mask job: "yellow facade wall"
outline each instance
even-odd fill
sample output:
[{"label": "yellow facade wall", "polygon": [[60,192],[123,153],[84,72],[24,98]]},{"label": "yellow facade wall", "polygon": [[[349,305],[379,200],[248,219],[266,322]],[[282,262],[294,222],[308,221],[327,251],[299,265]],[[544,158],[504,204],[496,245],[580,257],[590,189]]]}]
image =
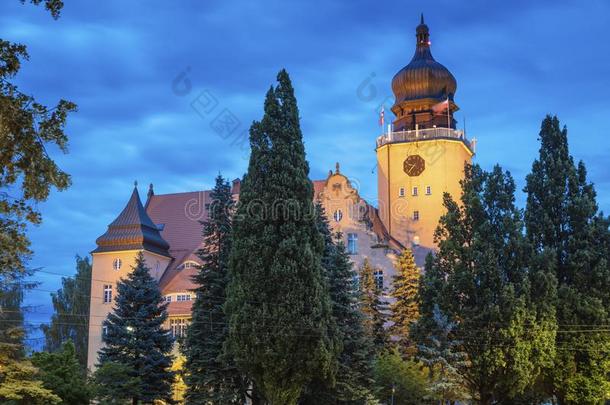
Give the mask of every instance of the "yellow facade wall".
[{"label": "yellow facade wall", "polygon": [[[443,204],[443,193],[448,191],[456,201],[461,197],[460,181],[464,176],[464,163],[470,162],[473,154],[461,140],[433,139],[432,140],[390,143],[377,148],[378,201],[380,216],[388,232],[405,246],[415,243],[423,247],[434,248],[433,235],[441,216],[445,211]],[[411,155],[418,155],[425,160],[425,170],[418,176],[409,176],[404,170],[404,160]],[[420,219],[415,220],[413,215],[417,211]],[[417,195],[413,195],[413,188],[417,186]],[[404,188],[404,196],[400,195],[400,188]],[[430,194],[425,193],[430,186]]]}]

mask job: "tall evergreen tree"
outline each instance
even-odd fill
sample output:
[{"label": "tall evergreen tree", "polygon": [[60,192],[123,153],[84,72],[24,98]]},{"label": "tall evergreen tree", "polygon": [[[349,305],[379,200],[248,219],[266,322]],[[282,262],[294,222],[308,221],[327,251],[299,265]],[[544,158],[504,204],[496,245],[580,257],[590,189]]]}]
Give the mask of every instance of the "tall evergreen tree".
[{"label": "tall evergreen tree", "polygon": [[372,266],[366,257],[359,271],[359,280],[361,309],[365,318],[364,324],[366,332],[372,340],[375,349],[378,353],[387,348],[389,341],[387,332],[385,328],[385,324],[387,317],[387,303],[383,299],[383,290],[379,287],[375,276],[376,268]]},{"label": "tall evergreen tree", "polygon": [[317,204],[317,213],[319,231],[324,236],[325,246],[322,263],[329,286],[336,340],[340,343],[337,360],[338,366],[335,381],[313,380],[299,402],[303,404],[321,405],[326,404],[363,403],[373,395],[371,389],[374,383],[372,366],[375,354],[373,350],[372,341],[365,332],[363,323],[364,319],[359,306],[359,292],[354,282],[356,275],[340,233],[333,236],[329,226],[322,206]]},{"label": "tall evergreen tree", "polygon": [[43,325],[42,329],[45,336],[45,349],[50,352],[61,350],[65,341],[69,340],[73,342],[78,360],[83,370],[87,368],[87,358],[90,298],[86,292],[90,289],[92,268],[88,257],[76,256],[76,265],[77,271],[74,277],[62,278],[62,287],[55,293],[51,294],[54,311],[50,325]]},{"label": "tall evergreen tree", "polygon": [[231,247],[231,216],[234,204],[232,198],[230,185],[219,175],[216,179],[215,187],[210,195],[212,201],[203,230],[203,247],[198,253],[203,263],[193,281],[198,286],[192,312],[192,322],[188,330],[184,346],[184,352],[186,356],[186,381],[188,388],[186,396],[189,403],[198,404],[218,403],[227,404],[244,404],[245,385],[240,373],[225,353],[223,347],[227,336],[228,328],[223,306],[226,298],[226,288],[228,281],[228,259]]},{"label": "tall evergreen tree", "polygon": [[557,320],[560,330],[556,340],[557,354],[554,366],[549,374],[553,387],[553,393],[561,404],[587,404],[599,403],[608,398],[610,364],[607,360],[610,356],[610,335],[599,330],[601,326],[610,323],[610,284],[608,219],[598,212],[595,190],[586,178],[586,169],[581,161],[577,166],[569,153],[566,128],[561,129],[557,117],[547,116],[541,124],[539,156],[526,180],[527,204],[525,215],[528,238],[541,262],[553,271],[558,282],[557,299]]},{"label": "tall evergreen tree", "polygon": [[401,254],[395,263],[396,275],[394,276],[391,294],[395,301],[390,306],[391,313],[390,320],[394,323],[389,330],[396,339],[401,355],[405,357],[415,354],[415,348],[411,341],[409,334],[411,326],[419,317],[418,291],[419,287],[419,282],[421,274],[419,269],[416,265],[412,251],[407,248]]},{"label": "tall evergreen tree", "polygon": [[418,343],[425,345],[435,331],[433,308],[436,304],[455,326],[452,338],[462,340],[461,350],[468,355],[468,365],[456,367],[466,382],[468,389],[481,404],[490,404],[515,397],[534,384],[542,369],[550,364],[554,353],[552,344],[555,334],[554,313],[543,313],[532,302],[552,295],[552,291],[537,297],[532,296],[528,251],[523,232],[521,213],[514,205],[515,186],[512,177],[497,166],[488,174],[475,165],[465,167],[461,204],[456,203],[447,193],[443,198],[447,213],[441,217],[435,236],[439,247],[437,256],[428,260],[426,271],[422,281],[421,321],[414,328],[414,336],[418,336]]},{"label": "tall evergreen tree", "polygon": [[174,374],[170,369],[172,362],[171,351],[174,343],[169,331],[162,327],[167,318],[166,308],[168,304],[164,301],[157,284],[150,274],[150,269],[146,266],[143,254],[139,252],[132,272],[117,284],[117,295],[114,309],[103,322],[106,332],[102,338],[104,345],[99,353],[100,367],[107,363],[115,363],[127,367],[130,371],[131,377],[139,379],[139,386],[132,396],[133,404],[143,402],[148,403],[157,400],[165,400],[171,402],[171,386]]},{"label": "tall evergreen tree", "polygon": [[230,280],[227,297],[227,310],[229,317],[229,349],[239,365],[272,405],[295,404],[305,385],[316,376],[332,373],[335,343],[331,338],[331,305],[321,263],[324,241],[317,228],[313,202],[313,186],[308,177],[309,168],[305,155],[296,100],[288,74],[283,69],[277,76],[279,84],[268,91],[265,103],[263,120],[252,124],[250,131],[251,154],[248,170],[241,187],[240,200],[234,220],[233,246],[229,264]]}]

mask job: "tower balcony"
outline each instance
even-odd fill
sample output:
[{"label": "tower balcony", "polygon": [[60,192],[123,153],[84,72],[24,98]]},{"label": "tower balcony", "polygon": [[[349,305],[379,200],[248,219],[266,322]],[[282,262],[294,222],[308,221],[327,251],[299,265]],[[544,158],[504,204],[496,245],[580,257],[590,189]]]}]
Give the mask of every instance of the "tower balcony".
[{"label": "tower balcony", "polygon": [[382,135],[377,138],[376,143],[377,149],[387,144],[413,142],[442,139],[451,140],[455,140],[463,142],[466,147],[474,154],[475,152],[476,143],[475,139],[469,140],[467,139],[463,130],[443,127],[438,127],[434,128],[430,128],[410,130],[406,130],[390,132]]}]

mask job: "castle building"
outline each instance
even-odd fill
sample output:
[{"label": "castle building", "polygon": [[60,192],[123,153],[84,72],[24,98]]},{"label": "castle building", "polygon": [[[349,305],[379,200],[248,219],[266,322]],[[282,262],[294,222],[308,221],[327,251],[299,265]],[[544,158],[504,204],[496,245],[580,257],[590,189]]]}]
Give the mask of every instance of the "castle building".
[{"label": "castle building", "polygon": [[[430,50],[429,31],[422,18],[416,32],[416,50],[412,60],[391,80],[395,100],[392,110],[396,117],[392,129],[376,139],[378,186],[378,208],[361,198],[337,163],[335,170],[330,170],[326,179],[313,181],[315,201],[320,202],[324,208],[333,231],[341,233],[356,269],[367,258],[377,268],[376,279],[387,291],[391,287],[395,256],[406,247],[412,248],[418,265],[423,266],[425,256],[435,248],[433,234],[443,210],[443,193],[448,192],[455,197],[459,196],[464,164],[470,161],[474,153],[473,144],[467,140],[463,131],[457,129],[453,114],[458,108],[454,101],[457,84],[452,74],[433,58]],[[97,354],[102,344],[102,322],[112,310],[117,282],[130,272],[138,252],[142,253],[168,304],[169,315],[166,327],[177,337],[184,335],[191,316],[191,308],[194,298],[192,277],[201,261],[196,254],[202,243],[202,221],[206,219],[211,199],[209,190],[156,195],[151,184],[143,205],[136,185],[124,209],[96,241],[97,247],[92,253],[92,272],[88,359],[88,367],[93,369],[98,360]],[[240,182],[237,178],[232,185],[233,198],[237,200],[239,196]]]}]

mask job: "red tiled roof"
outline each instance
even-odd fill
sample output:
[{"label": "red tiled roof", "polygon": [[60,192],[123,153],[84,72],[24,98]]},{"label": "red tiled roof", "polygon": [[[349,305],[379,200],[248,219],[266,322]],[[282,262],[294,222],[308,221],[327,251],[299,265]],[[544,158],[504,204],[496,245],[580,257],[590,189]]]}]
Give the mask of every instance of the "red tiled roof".
[{"label": "red tiled roof", "polygon": [[147,212],[150,217],[159,227],[163,227],[160,234],[170,245],[169,251],[174,259],[160,280],[160,287],[163,293],[185,291],[195,287],[191,281],[192,271],[178,270],[178,266],[187,261],[201,262],[195,253],[201,247],[203,226],[201,222],[207,217],[207,211],[206,204],[210,204],[210,190],[201,191],[159,195],[151,195],[146,205]]}]

